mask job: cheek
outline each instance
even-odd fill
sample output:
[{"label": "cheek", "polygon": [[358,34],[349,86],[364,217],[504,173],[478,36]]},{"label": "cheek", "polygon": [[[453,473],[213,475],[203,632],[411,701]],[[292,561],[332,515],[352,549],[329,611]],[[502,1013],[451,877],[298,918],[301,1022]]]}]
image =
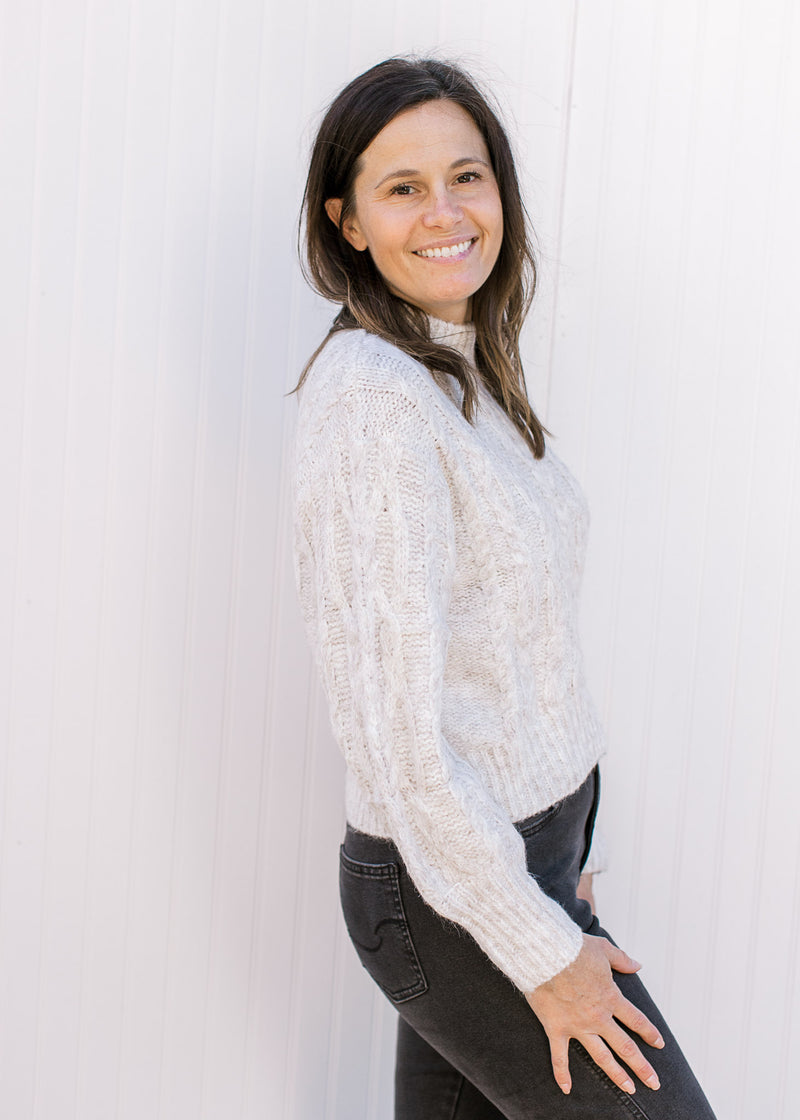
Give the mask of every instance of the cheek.
[{"label": "cheek", "polygon": [[495,207],[493,208],[492,225],[491,227],[494,235],[494,240],[496,248],[495,253],[495,262],[499,255],[504,235],[504,225],[502,208],[498,197]]},{"label": "cheek", "polygon": [[381,243],[384,250],[389,252],[396,251],[400,246],[404,245],[408,235],[409,222],[403,213],[395,213],[381,214],[379,222],[375,222],[375,232],[376,240]]},{"label": "cheek", "polygon": [[492,213],[492,220],[495,231],[496,237],[501,240],[503,235],[504,226],[502,205],[498,192],[493,200]]},{"label": "cheek", "polygon": [[487,214],[487,220],[485,226],[488,234],[487,253],[483,258],[485,266],[491,271],[494,267],[500,255],[503,243],[504,235],[502,216],[498,219],[495,215],[491,221]]},{"label": "cheek", "polygon": [[503,237],[504,229],[503,210],[499,192],[496,188],[492,191],[487,191],[476,203],[473,213],[473,218],[480,224],[487,236],[492,249],[498,249]]},{"label": "cheek", "polygon": [[373,259],[378,267],[382,265],[390,269],[399,265],[403,260],[405,256],[408,238],[407,231],[402,223],[383,220],[378,226],[373,226],[370,232],[369,246]]}]

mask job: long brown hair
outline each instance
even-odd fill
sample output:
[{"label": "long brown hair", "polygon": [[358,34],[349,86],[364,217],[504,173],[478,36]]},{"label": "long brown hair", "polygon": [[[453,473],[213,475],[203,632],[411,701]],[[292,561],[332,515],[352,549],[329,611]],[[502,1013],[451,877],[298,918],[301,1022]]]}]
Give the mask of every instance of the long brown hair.
[{"label": "long brown hair", "polygon": [[[348,84],[334,99],[323,118],[314,142],[301,213],[300,238],[305,240],[304,276],[319,293],[342,306],[325,340],[305,365],[297,389],[303,383],[316,356],[335,332],[360,327],[387,340],[420,362],[433,373],[449,373],[459,382],[463,395],[462,411],[468,420],[473,420],[477,398],[476,373],[457,350],[432,342],[425,313],[391,293],[368,253],[355,251],[341,231],[354,206],[354,183],[360,169],[360,157],[376,136],[398,113],[432,100],[449,100],[461,106],[473,119],[488,148],[502,203],[504,234],[500,252],[492,272],[471,300],[471,314],[476,333],[475,359],[479,376],[524,436],[537,459],[544,455],[544,429],[529,404],[519,350],[519,334],[534,292],[536,269],[511,148],[505,131],[488,100],[466,73],[451,63],[433,59],[391,58],[371,68]],[[343,199],[337,228],[328,216],[324,204],[331,198]]]}]

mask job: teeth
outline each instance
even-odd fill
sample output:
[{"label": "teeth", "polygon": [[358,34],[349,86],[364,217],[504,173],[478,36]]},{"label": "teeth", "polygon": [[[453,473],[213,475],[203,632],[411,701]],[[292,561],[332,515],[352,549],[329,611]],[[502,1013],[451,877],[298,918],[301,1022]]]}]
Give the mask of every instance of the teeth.
[{"label": "teeth", "polygon": [[449,257],[458,255],[466,251],[472,243],[472,238],[459,244],[447,247],[428,249],[416,251],[416,255],[428,258]]}]

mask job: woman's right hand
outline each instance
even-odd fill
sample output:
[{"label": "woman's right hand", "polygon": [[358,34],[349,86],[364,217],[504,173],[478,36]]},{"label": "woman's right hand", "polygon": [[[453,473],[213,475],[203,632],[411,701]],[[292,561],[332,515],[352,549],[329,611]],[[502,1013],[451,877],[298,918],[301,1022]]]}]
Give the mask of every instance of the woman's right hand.
[{"label": "woman's right hand", "polygon": [[650,1088],[659,1089],[657,1075],[634,1041],[619,1024],[625,1025],[653,1047],[663,1047],[664,1043],[657,1029],[641,1011],[625,998],[612,977],[612,971],[635,973],[641,966],[605,938],[583,934],[583,947],[577,958],[564,970],[525,996],[548,1036],[555,1079],[564,1093],[569,1093],[571,1088],[568,1055],[569,1040],[573,1037],[584,1047],[590,1056],[622,1090],[631,1093],[636,1090],[628,1072],[615,1060],[614,1053]]}]

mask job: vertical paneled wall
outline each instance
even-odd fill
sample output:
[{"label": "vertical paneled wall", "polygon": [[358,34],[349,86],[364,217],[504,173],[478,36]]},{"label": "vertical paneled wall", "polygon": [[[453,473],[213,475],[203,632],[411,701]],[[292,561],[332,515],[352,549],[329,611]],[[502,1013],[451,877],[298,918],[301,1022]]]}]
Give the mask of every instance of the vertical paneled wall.
[{"label": "vertical paneled wall", "polygon": [[799,25],[790,3],[551,2],[340,4],[252,0],[0,1],[0,491],[4,521],[0,556],[0,1113],[20,1119],[389,1120],[393,1014],[362,974],[341,928],[336,901],[336,851],[342,827],[341,770],[298,620],[291,567],[286,473],[296,404],[285,395],[332,313],[305,290],[295,260],[295,225],[307,145],[320,107],[347,78],[390,53],[432,49],[461,56],[489,79],[513,121],[542,256],[542,291],[525,339],[531,391],[589,493],[595,521],[584,605],[587,656],[610,735],[604,818],[613,864],[598,893],[606,921],[646,964],[722,1116],[790,1118],[789,1076],[798,1056],[798,827],[792,793],[798,774],[798,343]]},{"label": "vertical paneled wall", "polygon": [[800,462],[800,344],[796,305],[800,290],[800,225],[793,200],[800,190],[800,20],[791,3],[625,3],[580,5],[562,243],[562,272],[548,420],[588,490],[595,523],[585,600],[585,641],[612,748],[606,767],[604,818],[610,838],[612,870],[601,887],[602,902],[624,942],[646,962],[647,980],[666,1006],[722,1117],[791,1116],[790,1072],[800,1059],[798,953],[800,819],[793,807],[800,742],[800,585]]}]

